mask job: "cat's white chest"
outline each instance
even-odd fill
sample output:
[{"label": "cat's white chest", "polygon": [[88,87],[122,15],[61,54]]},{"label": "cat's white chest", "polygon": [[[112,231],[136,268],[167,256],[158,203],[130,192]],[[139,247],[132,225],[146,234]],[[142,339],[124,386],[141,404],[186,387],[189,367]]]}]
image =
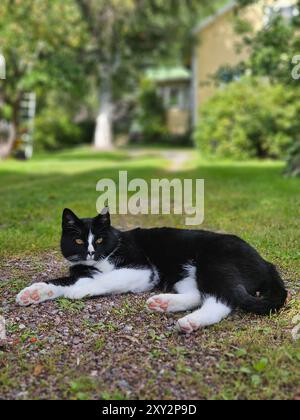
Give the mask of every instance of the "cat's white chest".
[{"label": "cat's white chest", "polygon": [[107,259],[103,260],[102,260],[98,262],[97,261],[96,268],[103,273],[107,273],[112,272],[115,268],[114,264],[113,264]]}]

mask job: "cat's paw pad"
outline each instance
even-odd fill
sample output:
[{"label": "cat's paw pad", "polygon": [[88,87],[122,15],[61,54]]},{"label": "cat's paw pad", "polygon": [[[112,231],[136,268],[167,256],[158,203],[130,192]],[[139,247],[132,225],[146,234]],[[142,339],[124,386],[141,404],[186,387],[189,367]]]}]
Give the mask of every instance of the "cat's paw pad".
[{"label": "cat's paw pad", "polygon": [[163,296],[165,295],[157,295],[159,296],[155,296],[148,299],[146,303],[147,308],[151,311],[158,312],[166,312],[168,311],[169,303],[169,299],[165,297]]},{"label": "cat's paw pad", "polygon": [[19,293],[16,298],[16,303],[20,305],[21,306],[28,306],[33,304],[37,304],[47,300],[53,299],[54,295],[54,291],[52,289],[51,291],[51,286],[45,283],[38,283],[26,288]]},{"label": "cat's paw pad", "polygon": [[181,332],[187,334],[189,334],[197,330],[202,326],[197,322],[190,316],[188,315],[178,320],[177,325],[177,329]]}]

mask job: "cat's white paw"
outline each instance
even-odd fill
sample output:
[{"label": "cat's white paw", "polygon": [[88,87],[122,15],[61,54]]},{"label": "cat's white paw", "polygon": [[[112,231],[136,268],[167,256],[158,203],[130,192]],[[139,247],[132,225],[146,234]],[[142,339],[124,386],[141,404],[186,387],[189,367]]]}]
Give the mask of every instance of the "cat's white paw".
[{"label": "cat's white paw", "polygon": [[197,330],[201,327],[201,324],[193,316],[193,314],[190,314],[178,320],[177,324],[177,328],[180,332],[184,333],[189,334]]},{"label": "cat's white paw", "polygon": [[147,300],[146,305],[148,309],[148,310],[156,312],[168,312],[170,304],[170,300],[167,296],[162,294],[162,295],[153,296]]},{"label": "cat's white paw", "polygon": [[177,294],[162,294],[151,297],[147,300],[146,305],[148,309],[148,310],[156,312],[177,312],[186,310],[186,301],[182,299],[182,296]]},{"label": "cat's white paw", "polygon": [[50,300],[55,298],[55,293],[52,286],[45,283],[37,283],[33,285],[24,289],[17,295],[16,299],[16,303],[22,306],[28,306],[33,304],[37,304],[45,301]]}]

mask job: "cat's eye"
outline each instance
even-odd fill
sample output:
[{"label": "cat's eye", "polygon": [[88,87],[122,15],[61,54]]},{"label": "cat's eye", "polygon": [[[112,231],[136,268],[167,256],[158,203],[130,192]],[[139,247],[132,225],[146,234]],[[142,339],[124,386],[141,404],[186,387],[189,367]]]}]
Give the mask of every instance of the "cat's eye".
[{"label": "cat's eye", "polygon": [[103,238],[99,238],[96,240],[96,244],[98,244],[98,245],[102,243],[103,242]]},{"label": "cat's eye", "polygon": [[84,243],[84,241],[80,239],[77,239],[75,240],[76,244],[81,245],[85,244]]}]

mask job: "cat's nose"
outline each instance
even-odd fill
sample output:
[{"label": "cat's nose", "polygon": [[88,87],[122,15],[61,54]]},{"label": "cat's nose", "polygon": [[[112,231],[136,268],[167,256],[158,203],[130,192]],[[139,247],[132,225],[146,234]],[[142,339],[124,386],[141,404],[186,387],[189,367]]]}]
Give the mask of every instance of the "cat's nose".
[{"label": "cat's nose", "polygon": [[88,255],[90,256],[94,256],[95,252],[96,251],[88,251]]}]

